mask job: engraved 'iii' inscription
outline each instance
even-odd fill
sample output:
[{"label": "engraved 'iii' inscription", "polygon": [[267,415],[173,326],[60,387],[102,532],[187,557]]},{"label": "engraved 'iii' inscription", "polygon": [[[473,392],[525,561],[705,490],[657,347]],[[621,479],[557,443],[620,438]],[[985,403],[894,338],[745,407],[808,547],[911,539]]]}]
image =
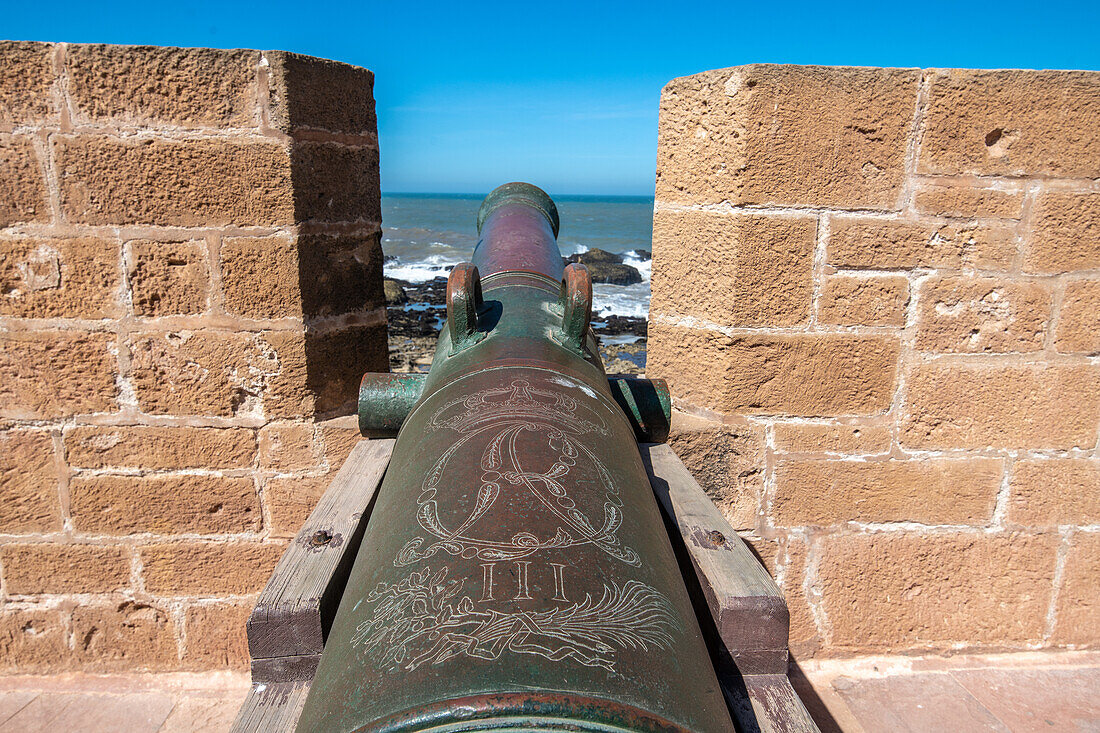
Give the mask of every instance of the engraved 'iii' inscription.
[{"label": "engraved 'iii' inscription", "polygon": [[504,651],[541,656],[553,661],[571,659],[586,666],[601,667],[614,672],[617,651],[627,648],[644,650],[673,648],[672,632],[679,628],[668,600],[651,586],[635,580],[605,585],[599,600],[587,593],[581,602],[540,611],[503,612],[483,608],[463,592],[464,579],[449,579],[446,567],[435,572],[427,568],[411,573],[396,584],[380,583],[365,599],[372,605],[370,616],[356,627],[351,646],[362,649],[382,670],[414,670],[426,664],[438,665],[461,655],[496,661]]}]

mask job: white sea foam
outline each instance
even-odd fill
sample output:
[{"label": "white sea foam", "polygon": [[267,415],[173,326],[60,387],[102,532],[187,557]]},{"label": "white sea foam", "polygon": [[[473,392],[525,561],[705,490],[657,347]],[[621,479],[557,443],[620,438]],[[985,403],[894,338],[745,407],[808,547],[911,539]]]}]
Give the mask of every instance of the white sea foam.
[{"label": "white sea foam", "polygon": [[[641,318],[647,318],[650,296],[650,262],[627,257],[624,262],[638,269],[645,281],[636,285],[623,286],[600,283],[594,284],[593,316],[597,318],[612,315],[629,316]],[[386,277],[413,283],[427,282],[439,277],[447,278],[451,268],[458,263],[445,256],[433,255],[421,261],[409,263],[394,260],[384,266]]]},{"label": "white sea foam", "polygon": [[623,263],[633,267],[638,270],[646,283],[650,282],[651,274],[652,259],[647,259],[643,260],[636,257],[632,251],[624,254]]},{"label": "white sea foam", "polygon": [[612,336],[601,334],[599,338],[601,343],[605,345],[625,345],[637,343],[643,337],[629,334],[624,334]]},{"label": "white sea foam", "polygon": [[623,263],[636,268],[643,278],[643,283],[626,286],[598,283],[594,285],[593,317],[605,317],[609,315],[615,315],[647,318],[649,309],[650,293],[651,260],[644,260],[635,256],[633,252],[623,253]]},{"label": "white sea foam", "polygon": [[451,268],[459,262],[450,258],[438,255],[432,255],[420,261],[408,263],[404,263],[399,259],[385,264],[384,273],[386,277],[397,279],[413,283],[427,282],[438,277],[447,277]]},{"label": "white sea foam", "polygon": [[645,282],[640,284],[625,286],[613,285],[600,283],[593,285],[593,317],[597,318],[615,315],[647,318],[650,298],[649,283]]}]

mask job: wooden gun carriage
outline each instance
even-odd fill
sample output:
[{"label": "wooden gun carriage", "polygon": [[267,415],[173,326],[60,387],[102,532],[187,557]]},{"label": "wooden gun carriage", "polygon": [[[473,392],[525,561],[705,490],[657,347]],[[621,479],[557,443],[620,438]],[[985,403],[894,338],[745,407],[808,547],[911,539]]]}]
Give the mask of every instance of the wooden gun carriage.
[{"label": "wooden gun carriage", "polygon": [[397,435],[396,440],[369,440],[357,446],[277,568],[247,625],[254,686],[237,722],[237,730],[368,731],[390,733],[542,730],[653,733],[815,729],[786,677],[788,612],[776,585],[666,445],[672,402],[664,381],[606,376],[591,327],[592,283],[583,265],[564,265],[557,247],[558,212],[549,196],[529,184],[506,184],[487,196],[478,215],[479,241],[471,260],[452,269],[447,286],[448,317],[428,374],[367,374],[360,390],[359,424],[364,436]]}]

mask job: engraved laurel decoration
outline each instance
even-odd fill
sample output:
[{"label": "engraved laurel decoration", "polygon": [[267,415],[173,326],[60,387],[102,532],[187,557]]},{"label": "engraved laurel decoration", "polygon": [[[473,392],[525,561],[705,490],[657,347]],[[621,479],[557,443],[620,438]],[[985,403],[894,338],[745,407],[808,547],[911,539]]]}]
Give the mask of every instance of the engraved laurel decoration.
[{"label": "engraved laurel decoration", "polygon": [[[428,427],[432,430],[449,429],[462,435],[443,454],[425,476],[417,502],[416,522],[435,539],[427,545],[424,537],[413,538],[400,549],[393,563],[399,568],[430,558],[442,551],[454,556],[491,561],[520,559],[544,550],[591,545],[627,564],[640,568],[642,560],[634,550],[621,545],[616,534],[623,520],[622,501],[607,468],[578,437],[594,433],[608,435],[605,424],[577,416],[577,402],[560,391],[534,388],[527,380],[516,379],[507,387],[485,389],[446,403],[433,414]],[[530,532],[519,531],[506,541],[496,541],[475,536],[474,525],[492,508],[505,484],[528,492],[561,521],[552,537],[540,538]],[[452,457],[474,437],[489,436],[480,460],[481,477],[472,511],[458,527],[448,527],[441,521],[435,496],[448,482],[447,468]],[[568,495],[565,480],[580,456],[593,465],[605,495],[602,521],[593,523]],[[517,441],[525,432],[542,434],[557,457],[548,468],[530,466],[517,449]]]},{"label": "engraved laurel decoration", "polygon": [[446,567],[434,573],[428,568],[413,572],[396,584],[380,583],[365,599],[374,606],[370,616],[356,627],[351,646],[362,649],[382,670],[414,670],[425,664],[438,665],[461,655],[496,661],[505,651],[542,656],[553,661],[571,659],[585,665],[614,671],[618,649],[672,649],[673,641],[670,631],[678,627],[668,600],[650,585],[633,580],[604,587],[602,595],[598,600],[587,594],[582,602],[541,611],[503,613],[493,610],[480,610],[467,594],[459,597],[464,582],[460,579],[448,579]]}]

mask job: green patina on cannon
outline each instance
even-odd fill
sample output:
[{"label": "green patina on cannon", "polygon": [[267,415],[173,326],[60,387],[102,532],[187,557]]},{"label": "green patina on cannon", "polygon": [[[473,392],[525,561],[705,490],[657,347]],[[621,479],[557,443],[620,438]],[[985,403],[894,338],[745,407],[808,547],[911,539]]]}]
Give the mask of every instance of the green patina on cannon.
[{"label": "green patina on cannon", "polygon": [[448,317],[430,371],[425,375],[367,374],[360,393],[360,428],[367,435],[397,434],[396,444],[297,728],[301,731],[730,731],[734,730],[636,443],[667,438],[670,411],[667,387],[660,381],[606,376],[591,329],[592,284],[583,265],[564,266],[556,244],[559,221],[553,200],[536,187],[514,182],[489,194],[478,215],[479,240],[471,262],[453,268],[447,288]]}]

